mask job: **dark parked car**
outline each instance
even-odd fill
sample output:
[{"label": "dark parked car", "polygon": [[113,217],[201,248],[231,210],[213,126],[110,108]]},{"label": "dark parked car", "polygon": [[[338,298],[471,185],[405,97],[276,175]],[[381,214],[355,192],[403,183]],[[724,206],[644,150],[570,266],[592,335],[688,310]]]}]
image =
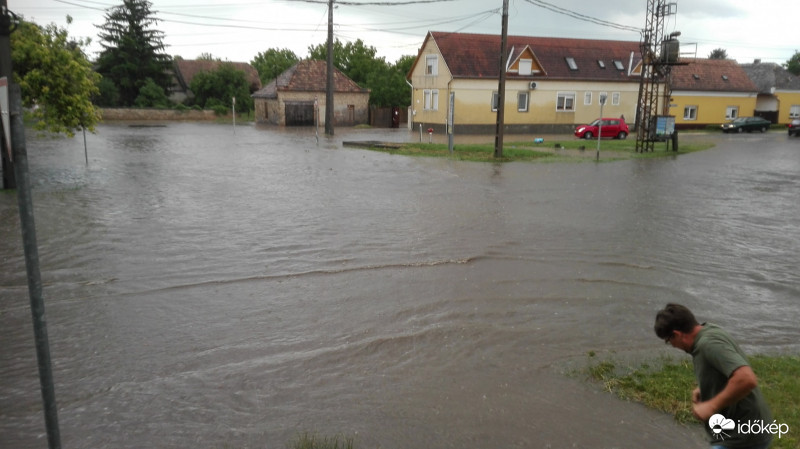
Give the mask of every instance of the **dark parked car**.
[{"label": "dark parked car", "polygon": [[745,131],[749,132],[756,131],[765,132],[771,127],[771,122],[765,119],[758,117],[739,117],[728,123],[722,124],[721,128],[723,132],[741,132]]},{"label": "dark parked car", "polygon": [[[596,137],[598,134],[598,129],[601,128],[602,137],[609,137],[621,139],[625,139],[629,133],[629,128],[624,119],[622,118],[600,118],[587,125],[578,126],[575,131],[575,136],[581,138],[590,139]],[[602,120],[602,128],[600,125]]]},{"label": "dark parked car", "polygon": [[791,136],[799,136],[800,134],[800,119],[793,119],[788,126],[788,135]]}]

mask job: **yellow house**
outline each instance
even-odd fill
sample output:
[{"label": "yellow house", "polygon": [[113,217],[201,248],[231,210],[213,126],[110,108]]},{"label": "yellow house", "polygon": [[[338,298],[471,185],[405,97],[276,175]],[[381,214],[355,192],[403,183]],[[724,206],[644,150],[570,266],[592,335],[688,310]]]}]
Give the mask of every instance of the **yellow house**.
[{"label": "yellow house", "polygon": [[670,85],[671,91],[669,105],[670,115],[675,115],[676,127],[684,129],[691,128],[700,128],[710,125],[718,125],[740,116],[753,116],[756,110],[758,89],[738,63],[733,60],[705,59],[695,59],[687,64],[673,67]]},{"label": "yellow house", "polygon": [[758,88],[758,93],[755,114],[769,119],[774,123],[787,124],[792,120],[800,118],[800,77],[794,75],[777,63],[761,63],[759,59],[750,64],[742,64],[741,66]]},{"label": "yellow house", "polygon": [[[504,120],[507,131],[525,133],[572,132],[576,125],[590,122],[600,115],[600,97],[606,98],[602,114],[607,117],[626,117],[632,126],[635,117],[639,86],[640,73],[634,70],[640,63],[639,42],[508,36],[508,55],[502,62],[507,77],[504,107]],[[456,133],[494,133],[498,103],[498,83],[500,66],[500,36],[462,33],[429,32],[407,77],[412,87],[411,126],[444,132],[452,102],[454,129]]]}]

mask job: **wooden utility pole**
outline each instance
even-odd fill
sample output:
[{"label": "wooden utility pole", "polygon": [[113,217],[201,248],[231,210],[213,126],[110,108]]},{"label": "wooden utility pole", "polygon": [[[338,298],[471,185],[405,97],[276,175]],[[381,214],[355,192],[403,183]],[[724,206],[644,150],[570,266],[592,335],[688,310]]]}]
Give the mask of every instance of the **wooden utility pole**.
[{"label": "wooden utility pole", "polygon": [[327,49],[327,66],[326,70],[327,74],[326,85],[326,100],[325,123],[325,133],[330,136],[334,135],[334,78],[333,69],[334,71],[333,60],[333,0],[328,0],[328,26]]},{"label": "wooden utility pole", "polygon": [[504,113],[505,101],[506,67],[507,50],[508,18],[508,0],[503,1],[501,46],[499,60],[499,77],[498,98],[496,122],[496,132],[494,154],[494,158],[503,158],[503,152]]}]

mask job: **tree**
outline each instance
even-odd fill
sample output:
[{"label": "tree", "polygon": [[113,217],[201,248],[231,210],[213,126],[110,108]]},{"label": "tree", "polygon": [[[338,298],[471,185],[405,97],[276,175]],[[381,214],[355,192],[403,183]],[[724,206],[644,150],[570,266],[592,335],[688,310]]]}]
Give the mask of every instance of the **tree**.
[{"label": "tree", "polygon": [[104,77],[113,81],[119,92],[119,104],[125,106],[133,105],[141,89],[149,78],[164,90],[168,90],[172,82],[171,72],[172,66],[171,58],[164,52],[163,33],[152,28],[159,22],[151,10],[152,3],[146,0],[123,0],[123,4],[115,7],[105,14],[105,25],[99,26],[102,50],[97,61],[97,71]]},{"label": "tree", "polygon": [[371,89],[370,98],[370,104],[383,107],[397,106],[406,107],[410,105],[411,97],[410,89],[406,83],[406,76],[414,62],[415,56],[403,56],[393,65],[385,64],[369,74],[367,78],[367,87]]},{"label": "tree", "polygon": [[269,49],[265,52],[261,52],[251,61],[251,65],[258,71],[261,82],[265,85],[275,79],[279,75],[299,61],[299,59],[295,53],[288,49]]},{"label": "tree", "polygon": [[147,107],[166,108],[170,107],[172,103],[167,96],[163,89],[155,83],[152,79],[148,78],[139,93],[134,103],[136,107]]},{"label": "tree", "polygon": [[721,48],[716,48],[709,54],[708,59],[718,59],[722,60],[724,59],[728,59],[727,51],[725,49]]},{"label": "tree", "polygon": [[800,75],[800,51],[796,50],[793,56],[785,63],[783,65],[789,72],[795,75]]},{"label": "tree", "polygon": [[[101,76],[94,72],[82,48],[89,44],[88,40],[70,40],[67,30],[52,24],[43,27],[31,22],[22,21],[16,32],[11,34],[12,63],[14,71],[14,79],[21,86],[23,104],[31,109],[36,122],[34,126],[38,129],[73,136],[74,132],[84,128],[93,131],[95,125],[100,119],[99,112],[91,102],[91,98],[99,93],[98,85]],[[67,16],[67,22],[71,23],[71,18]]]},{"label": "tree", "polygon": [[[370,72],[376,71],[386,64],[384,58],[376,58],[377,49],[371,46],[367,46],[359,39],[351,43],[343,44],[335,38],[333,52],[333,65],[362,87],[367,87],[366,84],[367,77]],[[327,60],[327,44],[323,43],[316,46],[309,47],[309,55],[311,59]]]},{"label": "tree", "polygon": [[222,62],[216,70],[199,72],[192,79],[190,88],[195,95],[195,102],[202,107],[212,107],[216,105],[230,105],[235,96],[237,111],[248,112],[253,109],[253,101],[250,95],[249,86],[250,84],[244,71],[236,69],[232,63]]}]

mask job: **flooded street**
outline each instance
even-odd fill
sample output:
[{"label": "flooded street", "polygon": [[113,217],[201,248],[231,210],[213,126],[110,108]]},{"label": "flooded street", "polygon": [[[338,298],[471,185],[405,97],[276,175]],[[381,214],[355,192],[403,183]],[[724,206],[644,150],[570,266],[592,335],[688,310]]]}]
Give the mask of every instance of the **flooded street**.
[{"label": "flooded street", "polygon": [[[683,134],[680,142],[714,141],[716,148],[679,157],[606,163],[475,163],[397,156],[341,146],[344,140],[410,141],[420,136],[410,131],[336,129],[337,136],[316,141],[313,130],[171,123],[161,127],[103,126],[87,137],[89,164],[85,166],[83,140],[27,136],[40,257],[63,447],[73,448],[282,448],[300,432],[356,435],[358,448],[579,448],[706,447],[697,429],[674,424],[673,418],[612,397],[572,373],[594,351],[602,357],[644,358],[681,354],[664,346],[651,330],[655,312],[670,300],[690,306],[700,319],[723,325],[752,353],[800,350],[800,207],[800,140],[779,132],[747,135]],[[15,191],[0,194],[0,448],[39,448],[46,442]]]}]

